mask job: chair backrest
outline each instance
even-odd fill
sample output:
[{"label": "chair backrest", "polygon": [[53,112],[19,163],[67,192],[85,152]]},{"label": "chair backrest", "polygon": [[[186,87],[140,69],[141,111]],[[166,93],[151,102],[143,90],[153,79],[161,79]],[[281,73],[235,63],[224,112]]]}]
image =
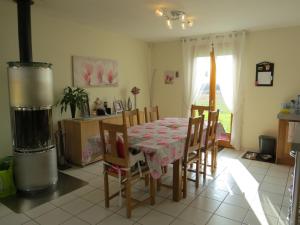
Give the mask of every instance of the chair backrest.
[{"label": "chair backrest", "polygon": [[208,118],[207,126],[206,130],[205,141],[205,149],[207,149],[214,145],[216,140],[217,128],[218,124],[219,110],[215,111],[209,111]]},{"label": "chair backrest", "polygon": [[200,115],[202,116],[191,118],[193,117],[189,118],[189,122],[188,126],[187,137],[185,145],[184,158],[184,163],[186,163],[188,159],[189,153],[193,152],[197,150],[199,152],[196,154],[200,154],[200,150],[201,146],[203,133],[204,115]]},{"label": "chair backrest", "polygon": [[[128,168],[129,162],[128,140],[127,133],[127,128],[125,124],[119,125],[118,124],[106,123],[100,120],[99,124],[101,140],[104,153],[103,154],[103,160],[108,163],[116,165],[122,167]],[[122,148],[123,153],[124,157],[121,157],[119,153],[120,153],[120,148]]]},{"label": "chair backrest", "polygon": [[139,110],[137,109],[129,111],[123,111],[122,113],[123,121],[123,125],[124,123],[127,127],[131,127],[135,125],[140,125],[140,117]]},{"label": "chair backrest", "polygon": [[203,111],[208,111],[210,110],[210,106],[206,106],[192,105],[191,108],[191,117],[200,116],[205,112]]},{"label": "chair backrest", "polygon": [[146,124],[148,122],[152,122],[156,120],[159,120],[159,113],[158,106],[153,106],[155,107],[148,107],[150,108],[145,107],[144,110],[145,116],[145,120]]}]

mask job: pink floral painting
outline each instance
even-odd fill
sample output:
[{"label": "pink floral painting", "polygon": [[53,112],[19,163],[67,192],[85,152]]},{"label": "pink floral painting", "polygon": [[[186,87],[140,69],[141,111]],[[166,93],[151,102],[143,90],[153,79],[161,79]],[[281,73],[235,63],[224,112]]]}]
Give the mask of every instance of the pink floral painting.
[{"label": "pink floral painting", "polygon": [[167,84],[173,84],[174,82],[175,75],[175,71],[165,71],[164,76],[164,83]]},{"label": "pink floral painting", "polygon": [[117,61],[108,59],[101,59],[86,57],[77,56],[73,56],[73,76],[74,86],[80,87],[103,86],[118,86],[118,65]]}]

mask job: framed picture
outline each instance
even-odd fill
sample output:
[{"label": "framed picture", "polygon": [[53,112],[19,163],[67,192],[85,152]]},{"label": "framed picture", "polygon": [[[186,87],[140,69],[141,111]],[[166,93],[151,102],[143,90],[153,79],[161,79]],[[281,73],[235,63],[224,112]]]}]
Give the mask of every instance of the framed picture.
[{"label": "framed picture", "polygon": [[173,84],[174,82],[176,71],[165,71],[164,74],[164,83],[167,84]]},{"label": "framed picture", "polygon": [[121,112],[125,110],[124,109],[123,104],[121,100],[117,100],[113,102],[113,104],[114,110],[116,114]]},{"label": "framed picture", "polygon": [[73,82],[74,86],[81,87],[105,86],[118,86],[118,65],[117,61],[108,59],[100,59],[88,57],[74,56],[72,57],[73,71]]},{"label": "framed picture", "polygon": [[255,85],[258,86],[273,86],[274,72],[274,63],[268,62],[262,62],[257,64],[256,65],[256,78]]}]

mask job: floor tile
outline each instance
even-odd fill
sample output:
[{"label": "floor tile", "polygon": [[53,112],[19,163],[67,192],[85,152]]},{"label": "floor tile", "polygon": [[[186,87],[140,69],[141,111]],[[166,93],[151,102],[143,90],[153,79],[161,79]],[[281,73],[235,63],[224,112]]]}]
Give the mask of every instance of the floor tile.
[{"label": "floor tile", "polygon": [[206,211],[201,210],[196,208],[190,207],[188,207],[178,216],[179,218],[191,223],[196,224],[202,225],[206,224],[212,215],[212,214]]},{"label": "floor tile", "polygon": [[96,224],[98,223],[107,217],[113,214],[113,212],[109,210],[96,205],[95,205],[82,212],[77,215],[77,217],[89,223],[90,224]]},{"label": "floor tile", "polygon": [[30,221],[29,221],[23,224],[24,225],[40,225],[38,223],[32,220]]},{"label": "floor tile", "polygon": [[13,211],[9,209],[9,208],[4,205],[0,203],[0,218],[13,212]]},{"label": "floor tile", "polygon": [[278,194],[284,194],[286,186],[284,185],[285,186],[281,185],[276,185],[264,182],[260,185],[260,190],[273,193]]},{"label": "floor tile", "polygon": [[250,209],[246,216],[243,222],[243,224],[254,225],[277,225],[277,223],[278,219],[274,217],[259,213],[255,213],[252,211]]},{"label": "floor tile", "polygon": [[176,216],[184,210],[187,206],[179,202],[175,202],[171,200],[167,199],[166,200],[160,203],[155,205],[154,208],[156,210],[172,216]]},{"label": "floor tile", "polygon": [[0,224],[7,225],[19,225],[23,224],[28,221],[30,220],[30,218],[23,214],[19,214],[12,212],[14,213],[11,213],[5,216],[0,218]]},{"label": "floor tile", "polygon": [[89,185],[93,187],[98,188],[104,189],[104,178],[102,177],[97,177],[89,181]]},{"label": "floor tile", "polygon": [[[122,201],[120,206],[119,203],[119,198],[118,197],[111,199],[109,202],[109,208],[106,209],[108,209],[114,212],[120,211],[119,210],[123,207],[125,207],[125,201],[122,197]],[[105,200],[104,200],[99,203],[97,204],[100,206],[104,208],[105,208]]]},{"label": "floor tile", "polygon": [[208,224],[209,225],[240,225],[240,223],[236,221],[234,221],[230,219],[222,217],[217,215],[213,215]]},{"label": "floor tile", "polygon": [[72,217],[72,215],[58,208],[57,208],[35,219],[39,224],[44,225],[56,225],[60,224],[64,222]]},{"label": "floor tile", "polygon": [[85,171],[83,169],[77,168],[79,169],[75,169],[64,172],[70,175],[78,178],[88,182],[89,181],[97,177],[96,175]]},{"label": "floor tile", "polygon": [[99,225],[115,225],[119,224],[126,225],[131,225],[135,223],[135,222],[129,219],[123,217],[116,214],[111,215],[113,216],[108,217],[100,222]]},{"label": "floor tile", "polygon": [[263,181],[267,183],[278,185],[281,185],[286,183],[287,182],[287,178],[275,177],[269,176],[265,176],[264,180]]},{"label": "floor tile", "polygon": [[[147,207],[143,205],[139,206],[133,209],[132,212],[131,220],[137,221],[139,220],[144,216],[151,211],[151,208]],[[124,207],[118,211],[117,214],[123,216],[123,217],[127,217],[127,214],[126,207]]]},{"label": "floor tile", "polygon": [[67,194],[66,194],[58,198],[51,201],[50,203],[56,206],[60,206],[67,203],[68,202],[72,201],[72,200],[76,199],[76,196],[71,193]]},{"label": "floor tile", "polygon": [[285,172],[275,171],[269,170],[271,171],[268,171],[266,175],[269,176],[281,178],[285,178],[284,179],[288,178],[289,174],[290,173]]},{"label": "floor tile", "polygon": [[42,205],[41,205],[26,212],[24,213],[27,215],[32,218],[36,218],[42,215],[43,214],[48,212],[56,208],[55,206],[49,203],[47,203]]},{"label": "floor tile", "polygon": [[89,202],[83,199],[78,198],[78,199],[72,201],[65,204],[61,206],[62,209],[74,215],[76,215],[80,212],[92,206],[92,203]]},{"label": "floor tile", "polygon": [[217,209],[221,204],[221,202],[216,200],[204,197],[199,196],[189,205],[192,207],[193,207],[204,210],[204,211],[215,212]]},{"label": "floor tile", "polygon": [[86,194],[81,196],[81,198],[82,198],[92,203],[96,204],[100,202],[105,199],[104,192],[105,191],[98,189],[96,189]]},{"label": "floor tile", "polygon": [[87,185],[83,187],[76,190],[70,193],[77,196],[81,196],[86,194],[96,189],[94,188],[96,187],[89,186],[91,185]]},{"label": "floor tile", "polygon": [[152,211],[150,212],[138,221],[140,224],[147,225],[153,225],[153,224],[157,225],[161,225],[170,224],[174,219],[175,218],[168,215],[155,211]]},{"label": "floor tile", "polygon": [[86,222],[83,222],[85,221],[79,219],[75,217],[71,218],[70,220],[68,220],[61,225],[90,225]]},{"label": "floor tile", "polygon": [[192,225],[194,224],[187,221],[180,219],[176,219],[170,224],[173,225]]},{"label": "floor tile", "polygon": [[237,206],[248,209],[250,207],[248,202],[246,198],[244,196],[238,195],[229,195],[231,194],[227,195],[227,196],[224,201],[225,203]]},{"label": "floor tile", "polygon": [[210,188],[206,188],[208,189],[205,189],[205,191],[201,193],[201,196],[211,198],[219,201],[223,201],[228,194],[228,192],[221,190],[214,189]]},{"label": "floor tile", "polygon": [[231,205],[224,203],[223,202],[216,212],[217,215],[230,219],[242,222],[245,217],[247,213],[247,209],[246,209],[239,207]]}]

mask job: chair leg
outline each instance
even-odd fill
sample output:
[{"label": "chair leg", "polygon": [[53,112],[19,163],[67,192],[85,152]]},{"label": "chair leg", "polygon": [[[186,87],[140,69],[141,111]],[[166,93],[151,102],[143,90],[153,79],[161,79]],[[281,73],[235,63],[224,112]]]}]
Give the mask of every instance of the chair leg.
[{"label": "chair leg", "polygon": [[155,204],[155,190],[156,192],[155,188],[156,184],[155,186],[156,181],[155,178],[154,180],[150,174],[150,204],[153,205]]},{"label": "chair leg", "polygon": [[217,158],[218,150],[218,146],[216,146],[215,148],[215,152],[214,165],[215,170],[217,167]]},{"label": "chair leg", "polygon": [[131,203],[131,181],[130,177],[127,177],[127,180],[125,185],[126,187],[125,194],[126,192],[126,198],[127,214],[127,218],[131,218],[131,210],[132,212]]},{"label": "chair leg", "polygon": [[104,178],[104,184],[105,200],[105,207],[108,208],[109,208],[109,186],[108,175],[105,171]]},{"label": "chair leg", "polygon": [[146,174],[145,177],[145,186],[147,187],[149,184],[149,174]]},{"label": "chair leg", "polygon": [[208,154],[206,150],[204,153],[204,167],[203,172],[204,170],[203,175],[204,180],[206,180],[207,168],[207,162],[208,158],[207,160],[208,156],[207,158]]},{"label": "chair leg", "polygon": [[183,194],[183,198],[186,198],[187,194],[187,166],[186,164],[183,168],[183,177],[182,184],[183,182],[182,186],[183,184],[182,190]]},{"label": "chair leg", "polygon": [[161,187],[161,178],[157,179],[157,191],[160,191]]},{"label": "chair leg", "polygon": [[199,160],[197,160],[196,163],[196,181],[195,185],[197,189],[199,186],[199,176],[200,168],[199,170],[200,164]]}]

